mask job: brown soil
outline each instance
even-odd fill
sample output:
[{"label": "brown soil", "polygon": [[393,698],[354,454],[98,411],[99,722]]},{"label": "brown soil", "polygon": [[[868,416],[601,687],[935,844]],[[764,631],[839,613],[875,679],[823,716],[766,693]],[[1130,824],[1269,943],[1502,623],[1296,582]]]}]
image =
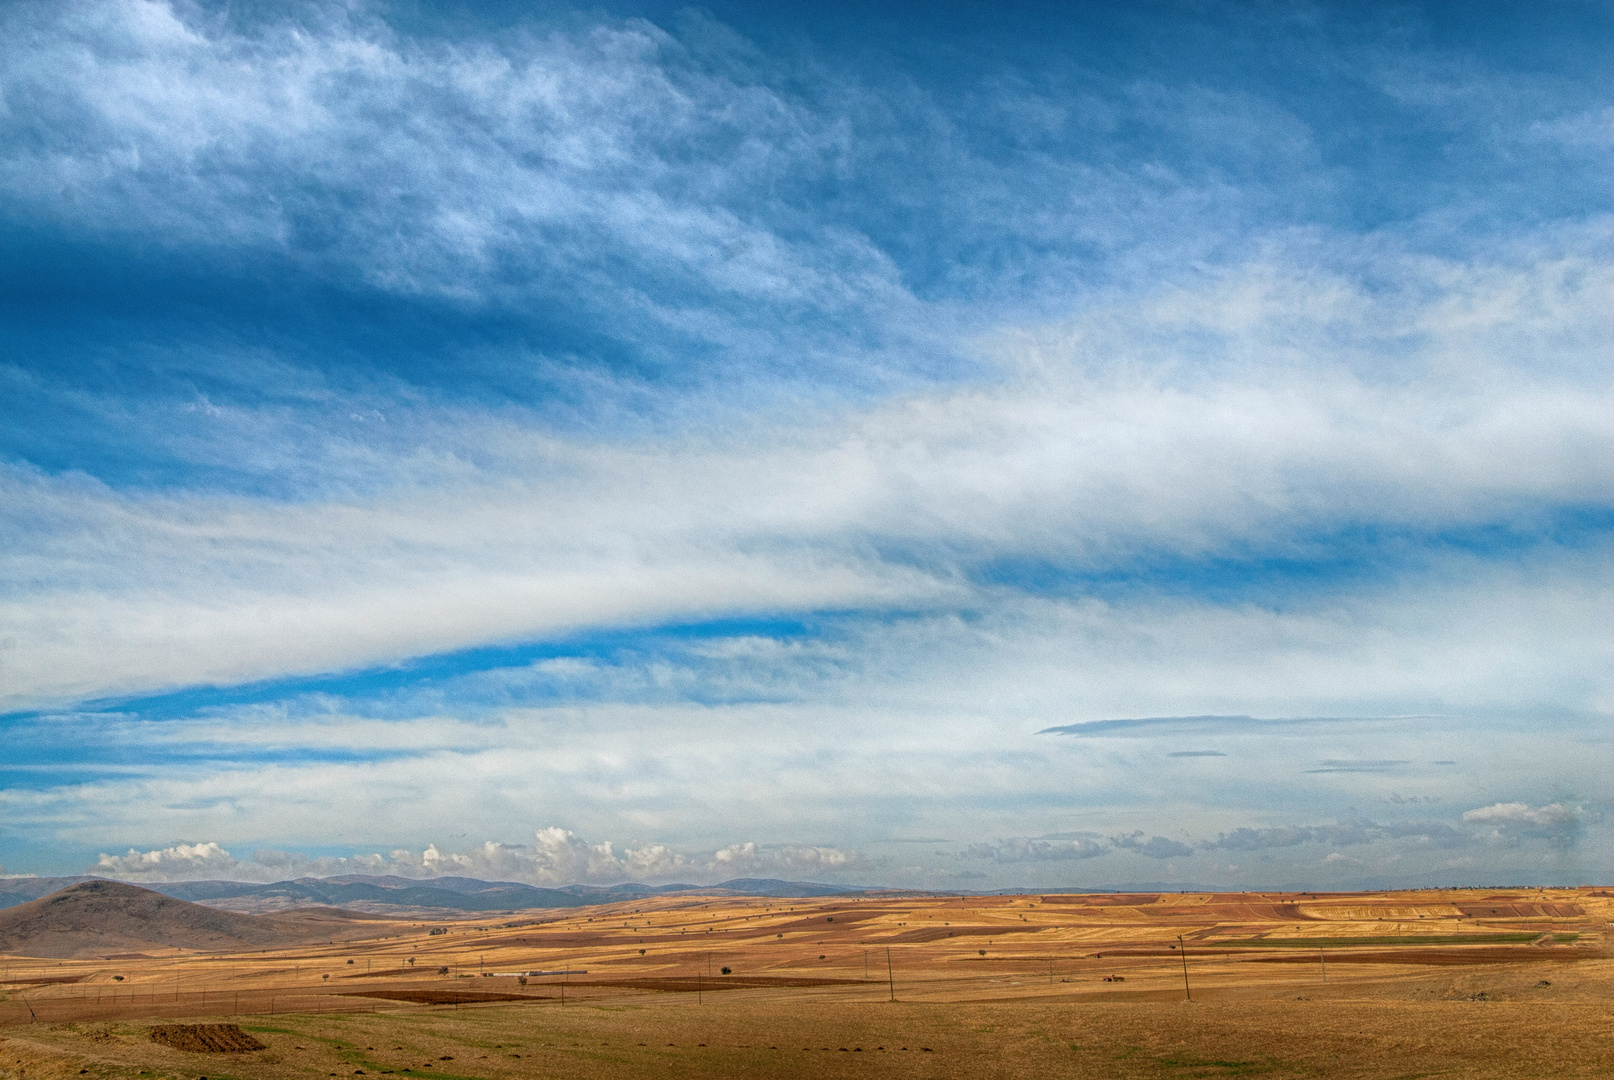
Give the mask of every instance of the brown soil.
[{"label": "brown soil", "polygon": [[[525,1080],[558,1076],[572,1080],[843,1080],[1019,1080],[1024,1077],[1101,1077],[1128,1080],[1255,1076],[1277,1080],[1405,1080],[1412,1077],[1499,1080],[1606,1080],[1614,1047],[1607,1004],[1557,1004],[1552,1007],[1472,998],[1430,1002],[1278,999],[1200,1003],[1019,1001],[929,1004],[725,997],[702,1005],[683,995],[595,1008],[561,1008],[553,1002],[435,1011],[421,1008],[381,1015],[283,1015],[248,1031],[269,1045],[250,1059],[252,1080],[317,1080],[360,1073],[437,1080]],[[194,1056],[149,1040],[95,1041],[66,1027],[11,1029],[0,1042],[0,1072],[33,1080],[74,1080],[85,1069],[98,1080],[197,1076]]]},{"label": "brown soil", "polygon": [[230,1023],[153,1026],[149,1031],[152,1041],[183,1051],[203,1053],[242,1053],[267,1049],[267,1045],[241,1030],[238,1025]]},{"label": "brown soil", "polygon": [[580,980],[569,984],[575,986],[593,986],[691,993],[778,987],[812,987],[872,985],[868,980],[782,977],[720,975],[715,977],[690,976],[658,978],[603,980]]},{"label": "brown soil", "polygon": [[386,989],[364,992],[345,992],[340,996],[349,997],[370,998],[433,1005],[454,1005],[527,1000],[529,995],[510,993],[476,991]]},{"label": "brown soil", "polygon": [[[368,940],[116,959],[9,959],[0,992],[0,1074],[40,1080],[136,1080],[197,1074],[186,1053],[147,1037],[152,1023],[236,1021],[270,1048],[251,1058],[253,1080],[378,1076],[507,1080],[560,1075],[572,1080],[701,1080],[705,1077],[1014,1080],[1026,1076],[1383,1078],[1411,1077],[1604,1078],[1614,1074],[1614,900],[1605,888],[1357,894],[1153,894],[1094,897],[826,897],[807,900],[679,895],[512,919],[505,915],[362,925]],[[1515,923],[1554,945],[1523,945]]]}]

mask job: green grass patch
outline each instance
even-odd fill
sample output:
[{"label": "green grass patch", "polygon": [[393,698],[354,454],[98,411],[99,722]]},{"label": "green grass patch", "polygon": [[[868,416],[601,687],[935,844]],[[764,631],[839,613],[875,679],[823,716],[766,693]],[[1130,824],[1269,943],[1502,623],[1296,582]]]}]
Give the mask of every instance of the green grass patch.
[{"label": "green grass patch", "polygon": [[[1412,946],[1526,944],[1536,941],[1543,934],[1532,932],[1478,934],[1395,936],[1235,939],[1200,942],[1198,947],[1285,948],[1343,948],[1367,946]],[[1554,941],[1560,943],[1573,942],[1579,934],[1555,934]]]}]

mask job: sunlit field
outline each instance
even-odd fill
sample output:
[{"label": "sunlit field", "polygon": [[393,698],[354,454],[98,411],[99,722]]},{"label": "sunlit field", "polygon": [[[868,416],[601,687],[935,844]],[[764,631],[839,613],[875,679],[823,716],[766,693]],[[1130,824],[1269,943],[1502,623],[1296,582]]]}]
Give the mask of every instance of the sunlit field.
[{"label": "sunlit field", "polygon": [[[1606,1075],[1614,1065],[1614,965],[1604,944],[1614,902],[1601,888],[1368,894],[1176,894],[941,898],[881,896],[789,900],[685,896],[613,906],[436,922],[363,923],[367,939],[252,954],[175,952],[77,960],[7,959],[1,1015],[5,1076],[266,1076],[391,1075],[428,1077],[745,1075],[1468,1076]],[[168,1024],[235,1024],[267,1048],[235,1053],[182,1050],[152,1041],[151,1028]]]}]

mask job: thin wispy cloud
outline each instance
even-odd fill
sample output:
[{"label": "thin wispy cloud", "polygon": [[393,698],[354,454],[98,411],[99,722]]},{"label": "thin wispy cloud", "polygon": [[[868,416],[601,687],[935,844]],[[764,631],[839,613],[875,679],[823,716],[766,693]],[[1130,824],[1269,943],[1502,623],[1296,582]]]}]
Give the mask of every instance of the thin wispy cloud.
[{"label": "thin wispy cloud", "polygon": [[853,44],[817,15],[569,12],[446,26],[385,4],[316,4],[254,15],[219,5],[123,0],[87,7],[19,3],[0,11],[0,225],[7,237],[0,379],[0,720],[12,752],[0,767],[0,858],[10,867],[158,875],[314,873],[379,858],[390,873],[470,872],[536,881],[758,874],[929,886],[1189,880],[1230,884],[1503,872],[1532,880],[1603,873],[1614,515],[1614,267],[1604,23],[1515,20],[1565,61],[1546,74],[1414,7],[1393,21],[1343,5],[1254,24],[1239,13],[1082,11],[943,29],[893,16]]}]

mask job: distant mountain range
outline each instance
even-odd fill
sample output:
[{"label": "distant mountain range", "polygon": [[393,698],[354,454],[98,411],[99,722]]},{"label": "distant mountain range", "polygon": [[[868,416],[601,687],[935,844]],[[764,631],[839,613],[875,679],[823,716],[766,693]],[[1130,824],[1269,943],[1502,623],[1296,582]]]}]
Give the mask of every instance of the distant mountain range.
[{"label": "distant mountain range", "polygon": [[[311,906],[325,906],[378,914],[515,911],[536,908],[568,908],[680,893],[721,894],[778,897],[812,897],[866,891],[843,886],[754,878],[734,879],[710,886],[679,884],[655,886],[633,883],[605,887],[576,885],[553,888],[461,877],[414,879],[392,876],[346,875],[327,878],[302,878],[266,884],[214,880],[140,884],[145,888],[168,896],[227,911],[261,913]],[[0,909],[15,906],[82,882],[104,879],[81,876],[0,879]]]},{"label": "distant mountain range", "polygon": [[[789,898],[896,892],[917,896],[921,891],[740,877],[709,886],[681,883],[655,886],[636,883],[605,886],[572,885],[552,888],[463,877],[417,879],[394,876],[346,875],[326,878],[301,878],[266,884],[213,880],[139,884],[152,891],[227,912],[267,914],[311,907],[329,907],[376,915],[438,917],[457,912],[509,912],[545,908],[568,908],[627,901],[663,895],[737,895]],[[942,895],[1025,895],[1071,893],[1212,893],[1229,891],[1227,887],[1177,882],[1137,882],[1099,886],[940,891]],[[82,882],[109,880],[91,876],[0,878],[0,909],[10,908]],[[1333,890],[1370,891],[1461,884],[1455,881],[1373,880],[1332,886]],[[1316,888],[1313,884],[1297,883],[1242,891],[1299,892]]]}]

